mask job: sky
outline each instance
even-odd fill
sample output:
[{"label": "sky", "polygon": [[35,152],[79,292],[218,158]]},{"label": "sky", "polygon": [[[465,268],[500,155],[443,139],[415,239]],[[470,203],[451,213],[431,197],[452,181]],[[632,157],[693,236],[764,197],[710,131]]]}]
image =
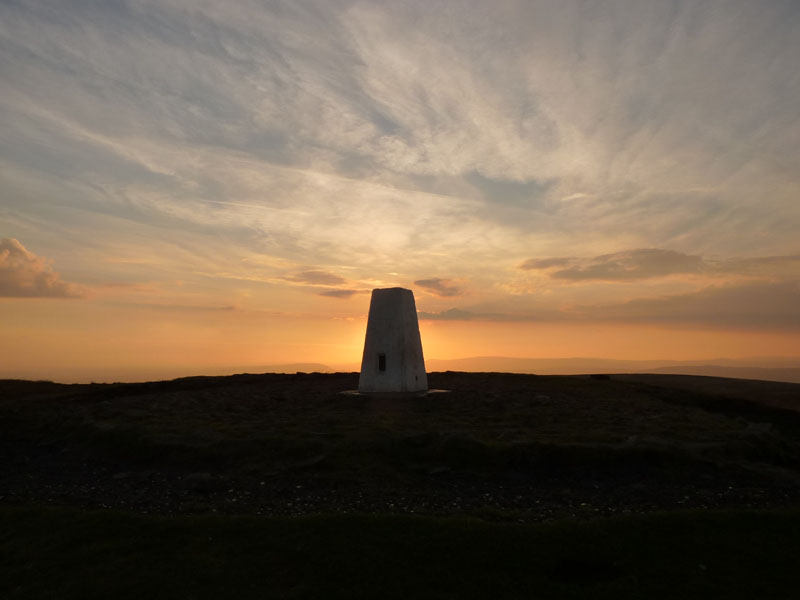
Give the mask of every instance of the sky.
[{"label": "sky", "polygon": [[414,290],[426,357],[513,356],[692,360],[757,356],[800,357],[800,6],[797,0],[401,1],[3,0],[0,11],[0,375],[69,379],[140,378],[165,368],[197,375],[236,366],[313,362],[349,366],[360,361],[371,288],[401,286]]}]

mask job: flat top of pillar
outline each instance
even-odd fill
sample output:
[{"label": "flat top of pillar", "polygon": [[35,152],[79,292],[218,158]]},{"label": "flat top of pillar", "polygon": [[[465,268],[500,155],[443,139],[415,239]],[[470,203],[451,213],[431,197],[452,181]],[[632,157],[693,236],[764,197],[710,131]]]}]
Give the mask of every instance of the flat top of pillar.
[{"label": "flat top of pillar", "polygon": [[392,287],[390,288],[376,288],[372,290],[372,294],[379,294],[383,295],[394,294],[411,293],[413,294],[412,290],[400,287]]}]

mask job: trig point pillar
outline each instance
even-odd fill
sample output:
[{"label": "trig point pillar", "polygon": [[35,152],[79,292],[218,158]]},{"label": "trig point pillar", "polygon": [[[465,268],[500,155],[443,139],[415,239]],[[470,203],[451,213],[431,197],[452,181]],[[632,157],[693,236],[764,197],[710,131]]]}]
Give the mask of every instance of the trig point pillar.
[{"label": "trig point pillar", "polygon": [[398,393],[427,391],[428,387],[414,297],[411,290],[400,288],[385,288],[372,291],[359,383],[359,392],[383,392]]}]

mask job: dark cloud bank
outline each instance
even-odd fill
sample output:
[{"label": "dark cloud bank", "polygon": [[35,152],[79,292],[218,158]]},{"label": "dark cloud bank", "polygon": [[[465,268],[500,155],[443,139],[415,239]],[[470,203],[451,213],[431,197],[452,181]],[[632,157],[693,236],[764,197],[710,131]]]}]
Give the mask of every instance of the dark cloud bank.
[{"label": "dark cloud bank", "polygon": [[438,278],[415,280],[415,285],[422,287],[435,294],[442,297],[450,297],[462,295],[461,289],[451,284],[450,280]]},{"label": "dark cloud bank", "polygon": [[437,313],[419,311],[419,318],[427,320],[469,320],[529,322],[542,321],[643,323],[717,327],[733,329],[750,329],[754,328],[800,330],[800,280],[781,282],[761,282],[732,286],[712,286],[697,292],[652,298],[643,298],[615,304],[578,306],[568,311],[548,311],[544,313],[522,314],[489,313],[453,308]]},{"label": "dark cloud bank", "polygon": [[678,274],[693,274],[716,275],[734,274],[753,275],[769,275],[796,272],[800,269],[800,255],[776,256],[715,260],[693,255],[662,249],[646,248],[636,249],[590,257],[531,258],[519,265],[519,269],[547,271],[551,278],[576,281],[598,280],[603,281],[618,281],[646,279]]},{"label": "dark cloud bank", "polygon": [[349,298],[356,294],[361,293],[359,290],[345,289],[334,289],[332,290],[327,290],[319,292],[318,291],[318,295],[326,297],[345,299]]},{"label": "dark cloud bank", "polygon": [[634,322],[682,323],[739,328],[800,329],[800,281],[756,283],[736,286],[710,287],[694,293],[647,299],[638,299],[616,305],[585,307],[586,315],[595,319]]}]

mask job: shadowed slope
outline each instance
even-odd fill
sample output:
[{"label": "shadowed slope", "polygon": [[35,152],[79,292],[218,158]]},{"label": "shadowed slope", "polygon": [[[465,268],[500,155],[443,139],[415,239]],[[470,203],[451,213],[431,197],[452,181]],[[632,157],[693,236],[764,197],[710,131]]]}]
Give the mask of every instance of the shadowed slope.
[{"label": "shadowed slope", "polygon": [[397,399],[348,396],[337,392],[355,387],[357,374],[244,375],[228,377],[201,377],[141,384],[62,386],[45,383],[4,382],[0,410],[1,446],[5,468],[0,475],[5,502],[30,502],[176,513],[213,511],[282,515],[314,512],[465,513],[494,519],[523,521],[691,507],[759,507],[792,505],[800,489],[800,414],[771,404],[792,405],[797,385],[659,376],[617,376],[605,378],[456,373],[433,373],[431,383],[452,392],[425,398]]}]

